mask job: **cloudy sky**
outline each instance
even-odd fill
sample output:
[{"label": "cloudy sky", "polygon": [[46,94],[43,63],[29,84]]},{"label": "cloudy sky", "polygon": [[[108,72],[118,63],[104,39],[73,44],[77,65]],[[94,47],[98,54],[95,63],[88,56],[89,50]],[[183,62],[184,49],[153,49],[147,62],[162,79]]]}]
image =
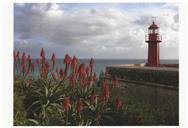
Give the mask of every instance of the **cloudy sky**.
[{"label": "cloudy sky", "polygon": [[152,23],[152,17],[157,17],[156,22],[160,27],[160,32],[163,37],[163,41],[160,45],[160,57],[164,59],[178,59],[178,35],[179,21],[178,8],[177,4],[171,3],[118,3],[104,4],[100,3],[80,4],[57,4],[53,3],[49,4],[28,4],[14,4],[14,47],[16,50],[25,51],[35,57],[39,57],[39,52],[42,47],[46,50],[47,56],[50,57],[53,51],[56,53],[58,58],[63,58],[65,54],[75,55],[80,58],[105,58],[128,59],[143,59],[147,58],[147,45],[145,42],[145,35],[147,31],[147,27]]}]

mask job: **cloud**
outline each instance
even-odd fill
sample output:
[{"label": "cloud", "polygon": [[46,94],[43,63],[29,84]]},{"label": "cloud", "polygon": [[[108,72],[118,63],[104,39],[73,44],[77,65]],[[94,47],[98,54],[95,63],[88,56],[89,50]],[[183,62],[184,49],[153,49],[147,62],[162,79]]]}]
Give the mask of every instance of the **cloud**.
[{"label": "cloud", "polygon": [[[127,7],[122,7],[122,4],[112,6],[112,4],[88,4],[83,7],[83,4],[51,4],[27,4],[21,5],[15,4],[14,23],[14,40],[15,48],[19,50],[26,50],[30,49],[31,54],[36,55],[36,49],[43,47],[50,51],[57,51],[60,57],[62,53],[68,52],[73,55],[83,58],[93,57],[98,58],[147,58],[147,45],[144,41],[144,38],[147,31],[147,27],[151,24],[152,20],[151,17],[156,16],[157,18],[156,22],[160,26],[163,37],[163,43],[160,45],[163,52],[160,56],[171,58],[178,58],[178,20],[179,18],[177,5],[171,4],[162,4],[158,6],[154,6],[150,5],[134,9],[127,9]],[[173,54],[169,53],[170,49],[173,49]]]}]

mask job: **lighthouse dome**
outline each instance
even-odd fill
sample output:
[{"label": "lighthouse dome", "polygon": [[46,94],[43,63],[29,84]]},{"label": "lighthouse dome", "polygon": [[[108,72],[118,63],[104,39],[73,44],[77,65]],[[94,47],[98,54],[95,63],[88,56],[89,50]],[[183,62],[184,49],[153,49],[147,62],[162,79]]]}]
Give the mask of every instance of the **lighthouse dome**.
[{"label": "lighthouse dome", "polygon": [[154,20],[153,22],[149,27],[148,29],[155,29],[160,28],[155,24]]}]

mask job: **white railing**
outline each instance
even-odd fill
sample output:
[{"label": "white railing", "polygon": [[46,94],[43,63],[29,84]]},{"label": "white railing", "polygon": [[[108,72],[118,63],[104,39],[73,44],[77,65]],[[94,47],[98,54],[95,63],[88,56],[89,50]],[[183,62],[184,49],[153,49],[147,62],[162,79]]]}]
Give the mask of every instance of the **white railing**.
[{"label": "white railing", "polygon": [[157,40],[155,41],[162,41],[162,35],[157,34],[156,40],[155,37],[153,40],[151,39],[149,39],[149,35],[145,35],[145,41],[150,41],[151,40],[152,41]]}]

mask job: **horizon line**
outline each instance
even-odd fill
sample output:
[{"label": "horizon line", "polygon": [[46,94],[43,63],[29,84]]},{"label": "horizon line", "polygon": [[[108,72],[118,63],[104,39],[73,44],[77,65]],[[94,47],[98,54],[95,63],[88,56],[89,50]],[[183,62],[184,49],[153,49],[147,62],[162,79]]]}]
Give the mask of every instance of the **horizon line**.
[{"label": "horizon line", "polygon": [[[92,58],[77,58],[80,59],[89,59],[93,58],[94,60],[98,59],[99,60],[148,60],[145,58],[96,58],[90,57]],[[162,60],[179,60],[179,58],[161,58],[163,59],[159,59]],[[55,58],[58,59],[65,59],[63,58]],[[38,58],[31,58],[34,59],[40,59]],[[52,59],[50,58],[45,58],[48,59]]]}]

